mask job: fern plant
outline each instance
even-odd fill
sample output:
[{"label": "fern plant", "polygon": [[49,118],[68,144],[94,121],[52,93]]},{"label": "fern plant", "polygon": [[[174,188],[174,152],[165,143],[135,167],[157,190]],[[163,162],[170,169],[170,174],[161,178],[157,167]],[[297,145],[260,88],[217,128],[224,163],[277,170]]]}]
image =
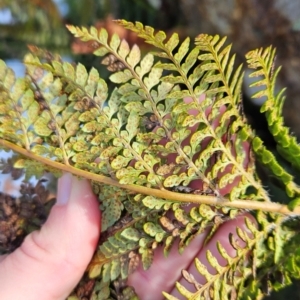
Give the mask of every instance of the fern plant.
[{"label": "fern plant", "polygon": [[[249,234],[237,229],[237,234],[245,242],[243,248],[231,238],[231,243],[238,253],[232,258],[218,242],[218,250],[227,263],[223,265],[208,251],[207,256],[210,265],[217,271],[213,274],[196,258],[195,263],[197,270],[207,281],[202,285],[183,269],[184,278],[195,286],[193,292],[177,282],[176,287],[184,299],[260,299],[272,289],[277,290],[291,283],[291,279],[300,277],[300,264],[299,241],[300,189],[291,173],[284,168],[250,126],[242,111],[243,66],[234,67],[235,56],[230,53],[231,45],[226,45],[226,38],[200,34],[193,45],[188,37],[181,43],[176,32],[167,38],[165,33],[141,24],[121,20],[115,22],[136,33],[146,42],[154,46],[154,51],[143,56],[136,44],[132,47],[115,35],[109,38],[106,29],[67,27],[72,34],[94,47],[94,55],[103,57],[102,63],[112,72],[110,88],[94,68],[88,71],[82,64],[63,62],[59,56],[32,46],[24,59],[26,77],[16,79],[12,70],[0,61],[0,145],[5,150],[10,149],[19,155],[13,167],[25,169],[26,177],[40,176],[46,171],[59,176],[63,170],[91,180],[94,191],[99,197],[102,214],[102,239],[81,285],[92,279],[94,284],[90,299],[136,299],[135,292],[124,284],[140,259],[145,269],[151,266],[154,250],[159,243],[167,256],[175,241],[179,241],[178,251],[182,254],[192,239],[206,228],[211,227],[208,241],[221,224],[250,210],[257,222],[246,221]],[[300,146],[283,123],[282,110],[284,91],[275,92],[275,80],[280,69],[274,66],[275,48],[253,50],[246,55],[248,65],[253,71],[249,77],[257,78],[251,86],[262,86],[261,90],[252,97],[267,97],[261,110],[265,115],[281,156],[296,169],[300,171]],[[289,200],[288,205],[269,195],[268,188],[262,184],[256,169],[256,163],[260,163],[281,185]],[[164,292],[165,297],[172,300],[177,298]],[[75,292],[69,299],[79,299]],[[118,284],[122,281],[122,289]]]}]

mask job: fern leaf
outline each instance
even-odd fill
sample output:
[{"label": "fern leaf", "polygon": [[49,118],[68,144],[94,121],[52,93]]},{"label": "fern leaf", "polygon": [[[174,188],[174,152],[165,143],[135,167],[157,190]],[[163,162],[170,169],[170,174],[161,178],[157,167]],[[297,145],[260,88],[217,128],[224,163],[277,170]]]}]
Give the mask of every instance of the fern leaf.
[{"label": "fern leaf", "polygon": [[293,164],[294,167],[300,170],[300,147],[295,137],[290,134],[288,128],[284,124],[282,116],[282,109],[284,101],[284,88],[279,93],[275,94],[275,84],[280,68],[274,69],[275,51],[274,47],[268,47],[266,50],[259,49],[249,52],[246,56],[250,68],[257,70],[250,74],[250,77],[254,77],[263,76],[263,79],[253,83],[253,85],[261,85],[266,86],[258,94],[251,96],[257,98],[266,96],[267,98],[260,111],[265,113],[269,128],[277,143],[277,148],[283,157]]},{"label": "fern leaf", "polygon": [[[298,157],[300,154],[300,148],[295,138],[289,134],[287,127],[284,126],[282,117],[281,116],[284,99],[283,95],[284,89],[275,96],[275,84],[280,68],[274,69],[275,49],[269,46],[266,50],[259,49],[249,52],[246,56],[250,68],[257,70],[250,74],[250,77],[254,77],[263,76],[263,79],[260,79],[252,84],[252,86],[266,86],[252,97],[257,97],[266,96],[267,98],[260,111],[265,113],[268,122],[269,128],[277,143],[277,148],[280,154],[287,160],[293,164],[299,170],[298,160],[299,161]],[[299,186],[294,182],[294,177],[285,170],[277,163],[273,154],[264,147],[261,140],[257,137],[256,137],[253,144],[253,148],[261,162],[265,165],[268,165],[273,174],[285,184],[286,192],[291,199],[290,208],[293,209],[297,206],[300,191]]]},{"label": "fern leaf", "polygon": [[[221,132],[217,138],[213,132],[219,128],[212,128],[212,124],[218,116],[221,105],[227,105],[226,112],[229,118],[233,118],[238,120],[240,115],[237,109],[237,105],[240,101],[239,97],[241,86],[241,65],[234,75],[232,73],[234,61],[234,56],[230,58],[230,45],[222,49],[226,39],[224,38],[220,40],[218,36],[213,37],[205,35],[196,38],[196,47],[188,54],[190,42],[187,38],[180,46],[177,53],[173,53],[174,50],[170,51],[163,41],[154,34],[154,30],[137,22],[134,24],[123,20],[117,22],[121,25],[135,32],[148,43],[152,44],[164,52],[158,52],[158,56],[168,59],[172,63],[160,63],[155,66],[175,73],[162,77],[162,81],[174,84],[185,84],[187,89],[181,91],[170,93],[169,96],[178,99],[186,97],[192,97],[193,103],[190,108],[197,109],[198,113],[192,122],[193,116],[187,116],[191,121],[181,116],[177,121],[177,130],[179,130],[179,126],[187,127],[185,126],[199,123],[200,118],[203,126],[207,126],[206,133],[206,137],[215,140],[207,145],[206,152],[201,153],[199,158],[196,162],[194,168],[198,177],[205,182],[209,182],[211,188],[219,194],[218,188],[209,180],[205,176],[208,165],[203,162],[207,162],[214,148],[219,149],[226,154],[227,158],[223,163],[222,168],[229,165],[237,166],[236,160],[243,160],[239,155],[235,158],[230,154],[223,143],[220,143]],[[246,169],[233,168],[252,185],[256,187],[260,195],[264,200],[269,198],[261,186],[257,185],[256,181],[252,178],[251,172],[254,168],[249,168],[249,174]],[[206,93],[207,101],[207,106],[214,107],[212,111],[215,115],[209,114],[208,116],[198,100],[199,95],[194,92],[199,91]],[[193,165],[190,160],[200,149],[195,147],[195,139],[191,146],[194,151],[189,152],[189,155],[181,155],[190,166]],[[204,61],[189,77],[187,73],[196,62],[196,56]],[[250,129],[240,122],[240,126],[233,132],[237,132],[242,128],[248,132],[247,137],[249,141],[252,135]],[[223,177],[224,186],[234,179]],[[202,131],[197,140],[198,141],[203,140],[204,132],[202,127]],[[238,195],[238,189],[237,187],[231,198],[232,199]],[[208,54],[199,54],[199,50],[209,52]],[[193,88],[195,84],[200,78],[200,85]],[[222,169],[217,169],[215,165],[215,172],[220,173]],[[165,182],[170,187],[169,178],[168,177]],[[180,184],[179,178],[173,184]],[[171,36],[172,44],[176,36]],[[219,87],[219,81],[224,85]],[[194,132],[194,138],[199,133]],[[189,181],[184,181],[184,184],[189,184]],[[242,148],[243,139],[239,148]],[[182,140],[188,136],[183,135]],[[174,113],[172,118],[176,119]],[[232,84],[229,82],[232,77]],[[175,149],[180,150],[175,145]],[[205,153],[210,153],[208,157]],[[198,168],[201,164],[202,169]],[[174,109],[176,112],[176,105]]]},{"label": "fern leaf", "polygon": [[[19,144],[29,150],[31,143],[35,142],[35,136],[29,133],[29,127],[36,121],[37,117],[38,105],[34,100],[32,91],[28,88],[24,79],[15,79],[15,75],[13,71],[6,66],[5,62],[1,60],[0,63],[0,78],[1,82],[0,89],[0,129],[1,137],[8,140]],[[28,115],[25,113],[28,109]]]},{"label": "fern leaf", "polygon": [[[198,299],[205,296],[208,299],[229,299],[230,295],[233,295],[239,299],[243,299],[247,295],[263,295],[263,287],[258,284],[259,287],[254,293],[252,284],[248,285],[244,279],[253,276],[266,276],[260,271],[253,275],[253,266],[250,265],[255,263],[255,269],[267,265],[272,264],[272,259],[276,259],[276,253],[274,257],[274,252],[257,251],[264,247],[268,247],[267,244],[263,245],[260,243],[266,243],[266,235],[271,231],[272,225],[268,224],[268,229],[260,231],[247,219],[246,223],[251,232],[252,236],[240,229],[237,230],[237,234],[241,240],[245,242],[246,246],[242,246],[233,237],[231,240],[232,245],[236,250],[236,257],[231,257],[225,250],[220,243],[216,244],[221,255],[227,262],[225,265],[221,265],[217,259],[212,255],[210,251],[207,251],[207,259],[210,267],[206,266],[196,258],[195,261],[195,269],[201,274],[201,278],[205,278],[205,283],[198,282],[196,278],[200,279],[198,275],[197,277],[185,272],[184,278],[194,286],[187,290],[181,283],[177,283],[176,287],[180,293],[187,299]],[[243,258],[247,257],[250,249],[254,256],[251,260],[247,260],[246,265]],[[232,267],[241,275],[233,276],[230,271]],[[263,268],[260,270],[267,270]]]}]

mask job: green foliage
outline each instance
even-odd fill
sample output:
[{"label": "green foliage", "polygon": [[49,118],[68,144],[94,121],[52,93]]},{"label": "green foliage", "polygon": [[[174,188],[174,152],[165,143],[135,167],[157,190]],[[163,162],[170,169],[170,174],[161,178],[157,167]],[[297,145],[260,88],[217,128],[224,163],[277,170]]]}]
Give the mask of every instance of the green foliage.
[{"label": "green foliage", "polygon": [[[274,63],[275,49],[269,46],[267,49],[259,49],[249,52],[246,56],[249,67],[250,68],[257,70],[250,74],[250,77],[258,77],[260,79],[251,84],[251,87],[263,86],[265,87],[252,96],[255,98],[268,97],[261,108],[261,112],[265,113],[269,128],[269,129],[277,143],[277,149],[283,158],[290,162],[292,166],[299,170],[300,170],[300,147],[295,137],[289,134],[289,129],[285,126],[282,114],[282,110],[285,98],[284,95],[284,89],[277,93],[275,88],[276,78],[280,70],[280,68],[275,69]],[[260,160],[264,164],[268,164],[275,176],[281,180],[285,184],[287,194],[291,197],[300,192],[298,186],[294,185],[292,176],[281,167],[275,160],[272,153],[263,147],[261,140],[257,137],[255,138],[253,150],[257,153]],[[295,202],[291,202],[289,207],[293,207]]]},{"label": "green foliage", "polygon": [[25,51],[26,44],[36,44],[51,47],[66,47],[69,43],[69,37],[64,25],[60,12],[55,1],[39,2],[28,0],[21,1],[15,0],[0,0],[0,9],[10,15],[12,19],[8,22],[6,21],[0,23],[1,39],[0,51],[6,56],[15,58],[14,55],[19,55],[20,51],[20,42]]},{"label": "green foliage", "polygon": [[[237,254],[232,258],[222,244],[218,242],[218,249],[226,264],[221,264],[208,250],[206,259],[215,272],[211,272],[200,260],[195,260],[196,269],[205,279],[206,284],[201,284],[187,271],[183,271],[184,279],[195,287],[190,291],[178,282],[175,286],[185,299],[259,299],[269,292],[265,290],[266,280],[268,288],[277,290],[290,283],[292,278],[299,278],[299,266],[297,227],[299,214],[300,190],[291,173],[284,169],[251,128],[241,110],[242,98],[243,67],[234,68],[235,56],[230,53],[231,45],[226,45],[226,38],[202,34],[196,37],[194,47],[188,37],[181,43],[176,32],[168,38],[165,33],[139,23],[116,21],[122,26],[137,33],[145,42],[154,46],[154,51],[143,56],[137,45],[131,46],[115,34],[109,38],[106,29],[67,27],[75,36],[92,45],[95,56],[104,56],[102,63],[113,73],[109,78],[113,85],[111,91],[94,67],[89,71],[81,64],[71,64],[46,51],[31,47],[31,53],[25,56],[26,78],[16,79],[12,71],[1,61],[0,70],[0,144],[29,157],[20,157],[14,166],[25,169],[28,177],[41,174],[41,170],[64,170],[92,179],[94,192],[99,195],[103,232],[98,249],[88,269],[88,275],[97,281],[90,299],[111,299],[116,293],[116,282],[126,279],[135,269],[141,260],[144,270],[150,267],[158,244],[162,245],[166,257],[176,240],[181,254],[192,240],[208,226],[212,229],[205,242],[211,238],[222,223],[252,208],[257,224],[247,219],[247,232],[237,228],[237,235],[243,243],[242,247],[232,236],[230,242]],[[248,67],[256,69],[250,76],[260,78],[252,86],[266,86],[255,97],[268,96],[262,108],[281,155],[299,171],[299,144],[284,125],[282,117],[283,91],[276,94],[275,82],[279,69],[274,70],[274,48],[247,53]],[[287,206],[272,202],[267,188],[262,185],[256,170],[256,162],[260,163],[281,182],[290,202]],[[122,288],[123,297],[130,300],[136,297],[131,288]],[[270,280],[270,274],[280,274],[281,281],[274,277]],[[164,293],[167,300],[176,298]],[[293,257],[289,253],[291,248],[295,249]]]}]

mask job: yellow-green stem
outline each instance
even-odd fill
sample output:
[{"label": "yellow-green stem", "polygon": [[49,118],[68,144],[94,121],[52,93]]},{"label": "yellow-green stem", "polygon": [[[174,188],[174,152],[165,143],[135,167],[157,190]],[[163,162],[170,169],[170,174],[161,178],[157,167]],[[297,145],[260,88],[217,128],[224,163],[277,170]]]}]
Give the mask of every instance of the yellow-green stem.
[{"label": "yellow-green stem", "polygon": [[300,207],[297,207],[291,212],[287,206],[274,202],[263,202],[251,200],[242,200],[228,201],[214,196],[210,196],[190,194],[185,194],[177,193],[166,190],[161,190],[135,185],[123,185],[111,178],[101,175],[95,174],[67,165],[39,156],[23,148],[5,140],[0,139],[0,145],[23,155],[28,158],[38,161],[44,164],[60,170],[62,171],[69,172],[77,176],[89,179],[95,181],[123,188],[141,194],[150,195],[168,200],[185,203],[207,204],[209,205],[221,207],[229,207],[238,209],[253,210],[261,210],[267,212],[272,212],[292,216],[300,216]]}]

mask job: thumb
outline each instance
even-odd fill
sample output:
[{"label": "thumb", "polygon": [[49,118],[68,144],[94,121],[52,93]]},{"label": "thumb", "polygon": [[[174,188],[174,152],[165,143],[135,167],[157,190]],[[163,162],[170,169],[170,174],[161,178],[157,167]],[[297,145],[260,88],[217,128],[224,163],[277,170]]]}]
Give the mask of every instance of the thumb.
[{"label": "thumb", "polygon": [[4,257],[0,263],[0,299],[29,300],[41,299],[48,300],[52,300],[65,299],[80,280],[88,264],[92,257],[98,241],[100,230],[100,216],[97,199],[93,194],[88,180],[74,178],[71,174],[65,173],[60,179],[58,183],[58,188],[57,203],[53,207],[47,221],[39,231],[35,231],[28,235],[21,246],[11,254]]}]

